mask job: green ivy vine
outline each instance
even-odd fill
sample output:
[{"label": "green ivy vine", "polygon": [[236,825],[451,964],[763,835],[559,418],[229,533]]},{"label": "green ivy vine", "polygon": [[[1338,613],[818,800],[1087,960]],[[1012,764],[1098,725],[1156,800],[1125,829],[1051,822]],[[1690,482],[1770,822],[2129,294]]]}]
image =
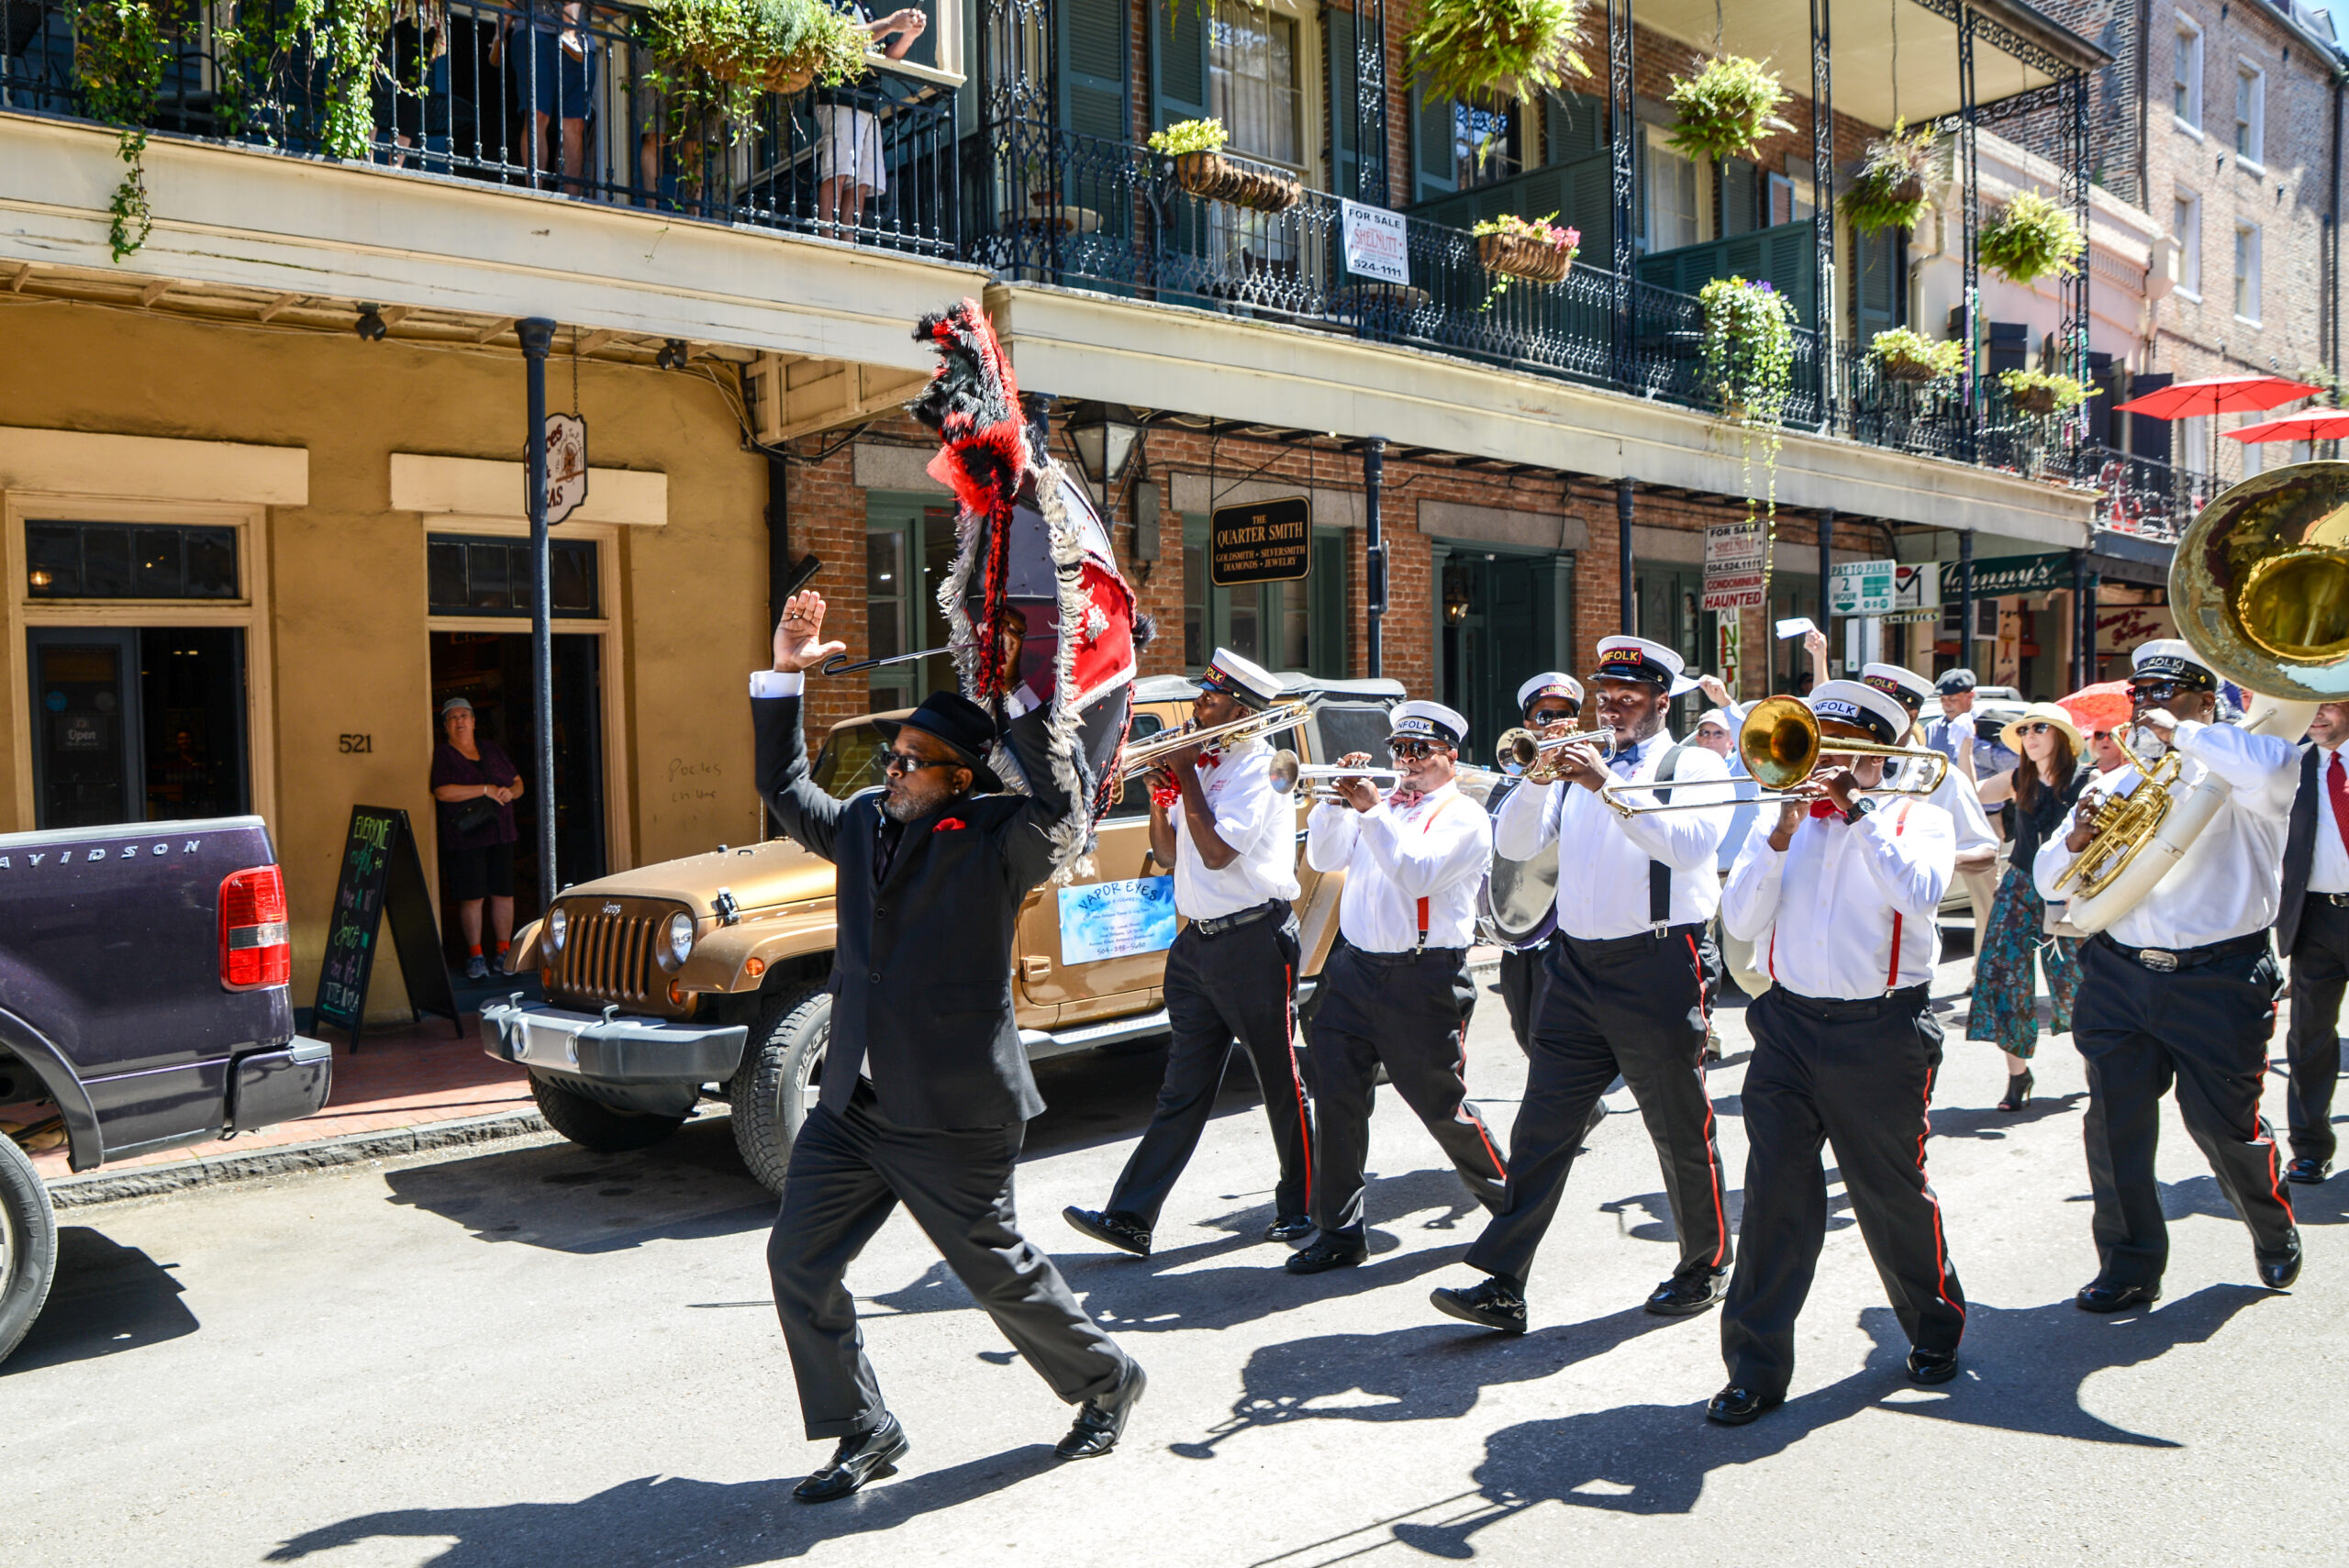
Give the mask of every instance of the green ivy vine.
[{"label": "green ivy vine", "polygon": [[1755,517],[1751,471],[1756,445],[1760,445],[1766,473],[1768,511],[1774,538],[1776,465],[1781,444],[1780,426],[1793,391],[1795,312],[1792,304],[1767,281],[1733,277],[1709,282],[1698,294],[1702,316],[1701,382],[1740,428],[1744,487],[1747,492],[1749,522]]}]

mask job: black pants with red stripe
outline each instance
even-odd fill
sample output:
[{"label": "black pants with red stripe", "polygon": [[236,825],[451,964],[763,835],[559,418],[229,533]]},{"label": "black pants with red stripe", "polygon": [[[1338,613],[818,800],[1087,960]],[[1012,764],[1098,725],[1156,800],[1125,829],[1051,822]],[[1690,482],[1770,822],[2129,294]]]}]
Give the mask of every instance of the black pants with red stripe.
[{"label": "black pants with red stripe", "polygon": [[1308,1026],[1310,1075],[1317,1122],[1317,1183],[1309,1213],[1325,1235],[1360,1240],[1364,1230],[1364,1173],[1377,1068],[1384,1064],[1392,1086],[1430,1131],[1478,1202],[1490,1210],[1500,1203],[1506,1176],[1495,1142],[1475,1106],[1464,1098],[1465,1031],[1476,999],[1463,950],[1431,950],[1417,955],[1368,953],[1342,945],[1325,965],[1315,1015]]},{"label": "black pants with red stripe", "polygon": [[2085,1060],[2090,1094],[2084,1134],[2102,1284],[2156,1285],[2166,1267],[2167,1238],[2155,1168],[2160,1097],[2175,1084],[2180,1118],[2210,1164],[2221,1193],[2250,1229],[2258,1258],[2277,1262],[2290,1253],[2295,1227],[2272,1134],[2259,1108],[2281,979],[2275,958],[2264,949],[2224,956],[2166,973],[2151,971],[2099,937],[2080,948],[2082,979],[2074,1005],[2074,1041]]},{"label": "black pants with red stripe", "polygon": [[1773,987],[1747,1008],[1754,1047],[1741,1095],[1749,1146],[1736,1271],[1724,1305],[1720,1331],[1730,1383],[1774,1398],[1785,1396],[1795,1364],[1795,1324],[1813,1278],[1830,1216],[1821,1145],[1831,1145],[1851,1209],[1898,1321],[1915,1348],[1954,1352],[1965,1329],[1965,1298],[1946,1251],[1940,1206],[1926,1173],[1924,1158],[1931,1086],[1942,1057],[1943,1031],[1929,1011],[1928,987],[1920,985],[1867,1001],[1823,1001]]},{"label": "black pants with red stripe", "polygon": [[1165,969],[1164,995],[1173,1037],[1152,1123],[1125,1166],[1107,1207],[1152,1227],[1205,1131],[1236,1040],[1249,1055],[1263,1095],[1279,1168],[1275,1207],[1279,1217],[1306,1214],[1311,1191],[1312,1125],[1293,1045],[1295,988],[1299,951],[1298,925],[1285,905],[1273,916],[1211,937],[1188,925],[1176,936]]},{"label": "black pants with red stripe", "polygon": [[1681,1251],[1675,1277],[1728,1268],[1731,1257],[1721,1170],[1703,1069],[1707,975],[1714,970],[1705,927],[1693,924],[1614,941],[1584,941],[1561,934],[1550,945],[1548,983],[1533,1034],[1528,1081],[1510,1140],[1508,1190],[1501,1209],[1466,1255],[1467,1263],[1524,1287],[1533,1259],[1556,1209],[1595,1105],[1619,1073],[1631,1087],[1656,1150]]}]

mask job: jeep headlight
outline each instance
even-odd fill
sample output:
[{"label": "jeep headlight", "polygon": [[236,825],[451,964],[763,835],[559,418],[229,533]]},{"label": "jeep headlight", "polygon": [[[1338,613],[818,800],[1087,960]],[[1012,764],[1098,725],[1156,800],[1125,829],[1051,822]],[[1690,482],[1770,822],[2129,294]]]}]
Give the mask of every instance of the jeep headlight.
[{"label": "jeep headlight", "polygon": [[560,951],[563,945],[567,931],[567,914],[563,906],[558,905],[548,915],[545,929],[545,945],[551,951]]},{"label": "jeep headlight", "polygon": [[665,949],[662,960],[663,967],[674,971],[682,967],[690,955],[694,944],[695,920],[689,913],[680,911],[671,917],[665,928]]}]

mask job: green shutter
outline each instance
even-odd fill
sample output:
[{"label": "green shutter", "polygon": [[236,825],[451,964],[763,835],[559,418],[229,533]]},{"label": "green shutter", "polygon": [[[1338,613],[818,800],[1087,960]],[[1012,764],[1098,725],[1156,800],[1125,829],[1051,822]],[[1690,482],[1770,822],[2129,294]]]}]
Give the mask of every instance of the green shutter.
[{"label": "green shutter", "polygon": [[1562,220],[1580,230],[1580,261],[1600,270],[1611,270],[1614,265],[1613,221],[1614,217],[1611,151],[1603,149],[1598,155],[1578,161],[1566,173],[1566,201]]},{"label": "green shutter", "polygon": [[1060,23],[1055,35],[1061,78],[1061,117],[1063,130],[1082,136],[1117,141],[1128,140],[1131,133],[1126,70],[1129,53],[1126,36],[1127,12],[1120,0],[1060,0]]},{"label": "green shutter", "polygon": [[1717,163],[1716,170],[1720,190],[1721,237],[1728,238],[1748,233],[1761,227],[1756,164],[1742,159],[1727,159]]},{"label": "green shutter", "polygon": [[1598,98],[1584,94],[1552,92],[1543,94],[1544,161],[1553,165],[1570,163],[1606,151],[1603,106]]},{"label": "green shutter", "polygon": [[1329,9],[1324,12],[1325,61],[1329,122],[1329,161],[1333,193],[1344,198],[1359,200],[1359,150],[1356,143],[1358,64],[1355,17],[1352,12]]},{"label": "green shutter", "polygon": [[1309,673],[1321,678],[1345,678],[1348,674],[1348,623],[1346,594],[1348,563],[1347,532],[1337,528],[1316,528],[1312,533],[1308,606],[1308,637]]},{"label": "green shutter", "polygon": [[[1152,122],[1154,128],[1209,116],[1209,41],[1205,12],[1211,0],[1150,0],[1153,20],[1153,46],[1151,52],[1152,106]],[[1122,46],[1124,10],[1117,7],[1119,37]]]},{"label": "green shutter", "polygon": [[1453,102],[1450,97],[1430,98],[1422,86],[1415,85],[1411,94],[1411,124],[1412,201],[1418,202],[1450,194],[1457,189]]},{"label": "green shutter", "polygon": [[1899,286],[1900,261],[1899,231],[1887,229],[1865,238],[1854,236],[1854,298],[1855,340],[1865,346],[1876,334],[1898,324],[1902,291]]}]

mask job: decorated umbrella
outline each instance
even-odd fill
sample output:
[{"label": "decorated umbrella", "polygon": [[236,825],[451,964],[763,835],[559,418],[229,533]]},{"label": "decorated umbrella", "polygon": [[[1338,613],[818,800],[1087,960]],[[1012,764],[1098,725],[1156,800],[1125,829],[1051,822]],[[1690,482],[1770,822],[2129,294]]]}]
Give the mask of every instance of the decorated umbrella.
[{"label": "decorated umbrella", "polygon": [[2349,410],[2326,409],[2307,411],[2221,433],[2228,439],[2247,442],[2300,441],[2349,438]]},{"label": "decorated umbrella", "polygon": [[2127,727],[2133,710],[2129,683],[2121,681],[2095,683],[2057,700],[2084,734],[2098,730],[2111,730]]},{"label": "decorated umbrella", "polygon": [[2264,411],[2321,391],[2321,387],[2277,375],[2254,374],[2210,378],[2173,384],[2114,406],[2111,412],[2139,414],[2165,420],[2218,414]]}]

